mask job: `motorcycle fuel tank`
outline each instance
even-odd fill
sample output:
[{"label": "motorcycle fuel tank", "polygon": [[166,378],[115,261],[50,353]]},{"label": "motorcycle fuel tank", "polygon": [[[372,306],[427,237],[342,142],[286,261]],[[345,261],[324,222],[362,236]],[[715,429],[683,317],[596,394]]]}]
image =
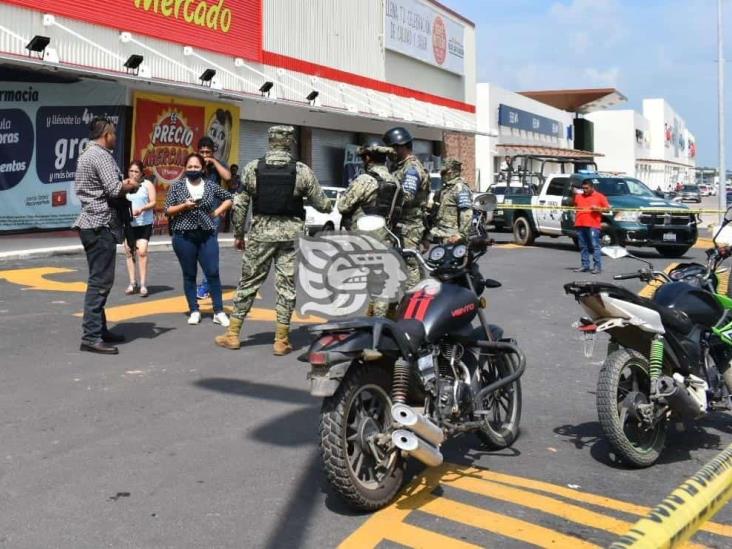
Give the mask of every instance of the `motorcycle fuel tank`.
[{"label": "motorcycle fuel tank", "polygon": [[431,279],[421,282],[405,296],[400,305],[398,313],[400,319],[414,319],[423,323],[425,329],[427,341],[434,342],[446,333],[457,332],[469,325],[476,316],[479,306],[479,301],[475,294],[468,289],[455,284],[442,283]]},{"label": "motorcycle fuel tank", "polygon": [[656,293],[653,300],[660,305],[682,311],[687,315],[692,322],[708,327],[714,326],[725,313],[712,294],[695,286],[681,282],[675,282],[661,286]]}]

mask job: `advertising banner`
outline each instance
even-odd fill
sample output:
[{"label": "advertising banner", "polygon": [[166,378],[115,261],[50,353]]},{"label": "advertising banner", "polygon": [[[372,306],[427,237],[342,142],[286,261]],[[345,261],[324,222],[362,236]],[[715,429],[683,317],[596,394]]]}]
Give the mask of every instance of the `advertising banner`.
[{"label": "advertising banner", "polygon": [[562,138],[562,124],[558,121],[502,104],[499,107],[499,125],[518,129],[559,138]]},{"label": "advertising banner", "polygon": [[261,0],[110,0],[87,2],[76,0],[5,0],[5,2],[40,11],[151,37],[257,61],[262,60],[262,15]]},{"label": "advertising banner", "polygon": [[134,96],[134,106],[132,144],[132,159],[141,160],[145,166],[146,175],[154,181],[157,191],[156,226],[168,224],[162,210],[170,184],[182,178],[185,167],[184,163],[187,155],[197,150],[198,139],[208,134],[217,146],[215,157],[227,165],[238,162],[240,112],[237,106],[229,104],[196,100],[177,97],[136,92]]},{"label": "advertising banner", "polygon": [[114,155],[122,167],[126,127],[125,88],[104,82],[38,83],[0,81],[0,232],[39,229],[70,228],[81,208],[72,189],[78,156],[88,143],[88,125],[94,116],[106,116],[117,124],[118,141],[120,145]]},{"label": "advertising banner", "polygon": [[460,75],[464,75],[464,25],[444,16],[432,6],[420,0],[386,0],[385,18],[386,40],[386,48]]}]

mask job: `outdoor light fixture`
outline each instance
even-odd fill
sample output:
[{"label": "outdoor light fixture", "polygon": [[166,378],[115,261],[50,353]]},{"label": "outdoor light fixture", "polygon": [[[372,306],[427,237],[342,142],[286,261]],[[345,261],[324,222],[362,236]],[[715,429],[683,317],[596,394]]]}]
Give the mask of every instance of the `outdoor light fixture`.
[{"label": "outdoor light fixture", "polygon": [[266,94],[267,97],[269,97],[271,89],[273,88],[274,84],[272,81],[265,81],[259,89],[263,97]]},{"label": "outdoor light fixture", "polygon": [[35,35],[26,46],[26,49],[29,50],[29,56],[36,52],[38,59],[43,59],[44,53],[50,42],[50,38],[46,36]]},{"label": "outdoor light fixture", "polygon": [[139,68],[142,63],[144,59],[143,55],[133,54],[129,56],[129,57],[124,64],[124,66],[127,70],[127,72],[136,75],[139,73]]},{"label": "outdoor light fixture", "polygon": [[312,106],[314,103],[315,99],[319,96],[319,92],[315,90],[313,90],[306,98],[306,99]]},{"label": "outdoor light fixture", "polygon": [[216,70],[208,68],[204,71],[199,78],[201,84],[206,86],[211,87],[211,82],[213,78],[216,74]]}]

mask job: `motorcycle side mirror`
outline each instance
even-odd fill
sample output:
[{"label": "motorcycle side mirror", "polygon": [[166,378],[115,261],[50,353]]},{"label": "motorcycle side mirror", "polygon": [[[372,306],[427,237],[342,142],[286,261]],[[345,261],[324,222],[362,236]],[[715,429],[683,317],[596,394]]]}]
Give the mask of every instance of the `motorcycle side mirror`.
[{"label": "motorcycle side mirror", "polygon": [[626,257],[630,254],[627,249],[621,246],[607,246],[601,248],[602,254],[612,259],[618,259]]},{"label": "motorcycle side mirror", "polygon": [[729,222],[727,223],[732,222],[732,206],[730,206],[727,210],[724,216],[724,221]]},{"label": "motorcycle side mirror", "polygon": [[356,223],[358,230],[366,232],[372,232],[377,231],[383,229],[386,225],[385,219],[381,216],[373,215],[367,215],[358,219],[357,223]]}]

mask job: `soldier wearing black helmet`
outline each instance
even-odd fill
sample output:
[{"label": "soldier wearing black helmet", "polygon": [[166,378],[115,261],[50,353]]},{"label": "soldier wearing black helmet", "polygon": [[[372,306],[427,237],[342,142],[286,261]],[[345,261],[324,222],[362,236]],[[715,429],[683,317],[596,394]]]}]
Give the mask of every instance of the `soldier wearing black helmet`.
[{"label": "soldier wearing black helmet", "polygon": [[[407,129],[402,127],[395,127],[386,132],[383,137],[384,143],[394,149],[396,157],[396,162],[392,169],[392,173],[401,184],[404,195],[404,204],[400,219],[401,227],[401,235],[404,247],[414,249],[418,249],[421,244],[425,230],[423,218],[430,191],[430,183],[429,174],[420,161],[412,152],[413,137]],[[407,261],[408,271],[407,287],[413,287],[422,277],[420,266],[417,260],[410,257]]]}]

